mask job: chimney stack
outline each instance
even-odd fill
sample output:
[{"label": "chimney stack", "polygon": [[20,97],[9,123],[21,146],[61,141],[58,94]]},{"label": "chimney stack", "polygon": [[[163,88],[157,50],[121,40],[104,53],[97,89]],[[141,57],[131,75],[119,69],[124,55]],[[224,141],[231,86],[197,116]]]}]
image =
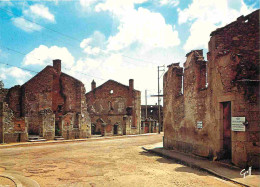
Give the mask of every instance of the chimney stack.
[{"label": "chimney stack", "polygon": [[53,60],[53,67],[57,72],[59,75],[61,72],[61,60],[60,59],[57,59]]},{"label": "chimney stack", "polygon": [[94,80],[94,78],[91,84],[91,90],[93,91],[96,87],[96,82]]},{"label": "chimney stack", "polygon": [[129,89],[130,91],[134,90],[134,79],[129,79]]}]

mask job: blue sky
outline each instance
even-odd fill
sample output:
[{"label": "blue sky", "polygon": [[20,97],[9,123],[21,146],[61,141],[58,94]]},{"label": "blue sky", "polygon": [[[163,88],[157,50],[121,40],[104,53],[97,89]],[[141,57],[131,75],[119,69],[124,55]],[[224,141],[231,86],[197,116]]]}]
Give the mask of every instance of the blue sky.
[{"label": "blue sky", "polygon": [[[52,59],[62,59],[62,71],[76,77],[85,84],[86,91],[90,91],[90,83],[94,78],[98,86],[108,80],[112,79],[127,85],[129,79],[133,78],[135,82],[135,88],[142,91],[142,103],[144,103],[144,90],[148,89],[148,95],[157,93],[157,66],[168,65],[175,62],[185,63],[185,54],[194,49],[203,49],[206,55],[209,34],[217,28],[222,27],[231,22],[241,15],[246,15],[259,8],[258,0],[128,0],[79,0],[63,1],[59,0],[37,1],[16,1],[0,0],[0,78],[8,88],[18,84],[22,84],[35,75],[34,71],[39,72],[47,65],[52,65]],[[156,99],[148,98],[148,103],[154,104]],[[22,67],[23,69],[6,65],[5,64]]]}]

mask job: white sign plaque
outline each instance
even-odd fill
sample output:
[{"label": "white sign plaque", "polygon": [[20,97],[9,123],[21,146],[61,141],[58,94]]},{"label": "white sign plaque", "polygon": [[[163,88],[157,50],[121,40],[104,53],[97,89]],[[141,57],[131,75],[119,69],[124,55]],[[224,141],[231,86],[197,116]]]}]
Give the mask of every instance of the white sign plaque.
[{"label": "white sign plaque", "polygon": [[203,125],[201,124],[203,124],[202,121],[197,121],[197,128],[201,129]]},{"label": "white sign plaque", "polygon": [[243,124],[245,121],[245,117],[232,117],[232,122],[231,120],[232,126],[232,131],[245,131],[245,125]]}]

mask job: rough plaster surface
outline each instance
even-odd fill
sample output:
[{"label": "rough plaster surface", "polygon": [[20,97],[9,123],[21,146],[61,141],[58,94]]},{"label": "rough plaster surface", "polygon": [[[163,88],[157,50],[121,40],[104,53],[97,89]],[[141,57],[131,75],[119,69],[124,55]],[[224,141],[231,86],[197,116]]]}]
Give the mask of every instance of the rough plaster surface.
[{"label": "rough plaster surface", "polygon": [[[187,54],[187,59],[183,68],[176,64],[171,64],[164,76],[164,125],[165,129],[164,146],[171,149],[177,149],[210,158],[221,159],[226,150],[223,149],[223,102],[231,102],[231,116],[236,117],[245,117],[249,124],[246,128],[246,132],[231,132],[231,140],[232,162],[236,165],[243,167],[248,166],[259,167],[259,157],[260,153],[259,144],[259,76],[259,11],[256,11],[247,16],[242,16],[230,24],[211,33],[211,38],[209,42],[208,62],[204,61],[202,50],[194,50]],[[197,121],[202,121],[203,125],[202,129],[197,128]]]}]

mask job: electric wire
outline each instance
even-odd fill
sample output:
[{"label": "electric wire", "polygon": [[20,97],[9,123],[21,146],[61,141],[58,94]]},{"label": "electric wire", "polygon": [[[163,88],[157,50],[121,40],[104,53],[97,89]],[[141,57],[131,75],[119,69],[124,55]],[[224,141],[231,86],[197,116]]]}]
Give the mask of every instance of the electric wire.
[{"label": "electric wire", "polygon": [[[43,28],[58,34],[67,38],[81,43],[82,41],[74,37],[68,35],[56,30],[50,28],[42,25],[39,23],[32,20],[28,19],[24,17],[22,18],[27,21],[28,21],[37,25]],[[151,61],[146,60],[132,57],[125,55],[121,55],[123,56],[130,59],[138,61],[142,61],[148,63],[157,64]],[[0,9],[1,10],[2,10],[13,15],[17,17],[19,17],[19,15],[12,12],[12,11],[1,8]],[[109,52],[107,53],[111,53],[113,52]]]}]

